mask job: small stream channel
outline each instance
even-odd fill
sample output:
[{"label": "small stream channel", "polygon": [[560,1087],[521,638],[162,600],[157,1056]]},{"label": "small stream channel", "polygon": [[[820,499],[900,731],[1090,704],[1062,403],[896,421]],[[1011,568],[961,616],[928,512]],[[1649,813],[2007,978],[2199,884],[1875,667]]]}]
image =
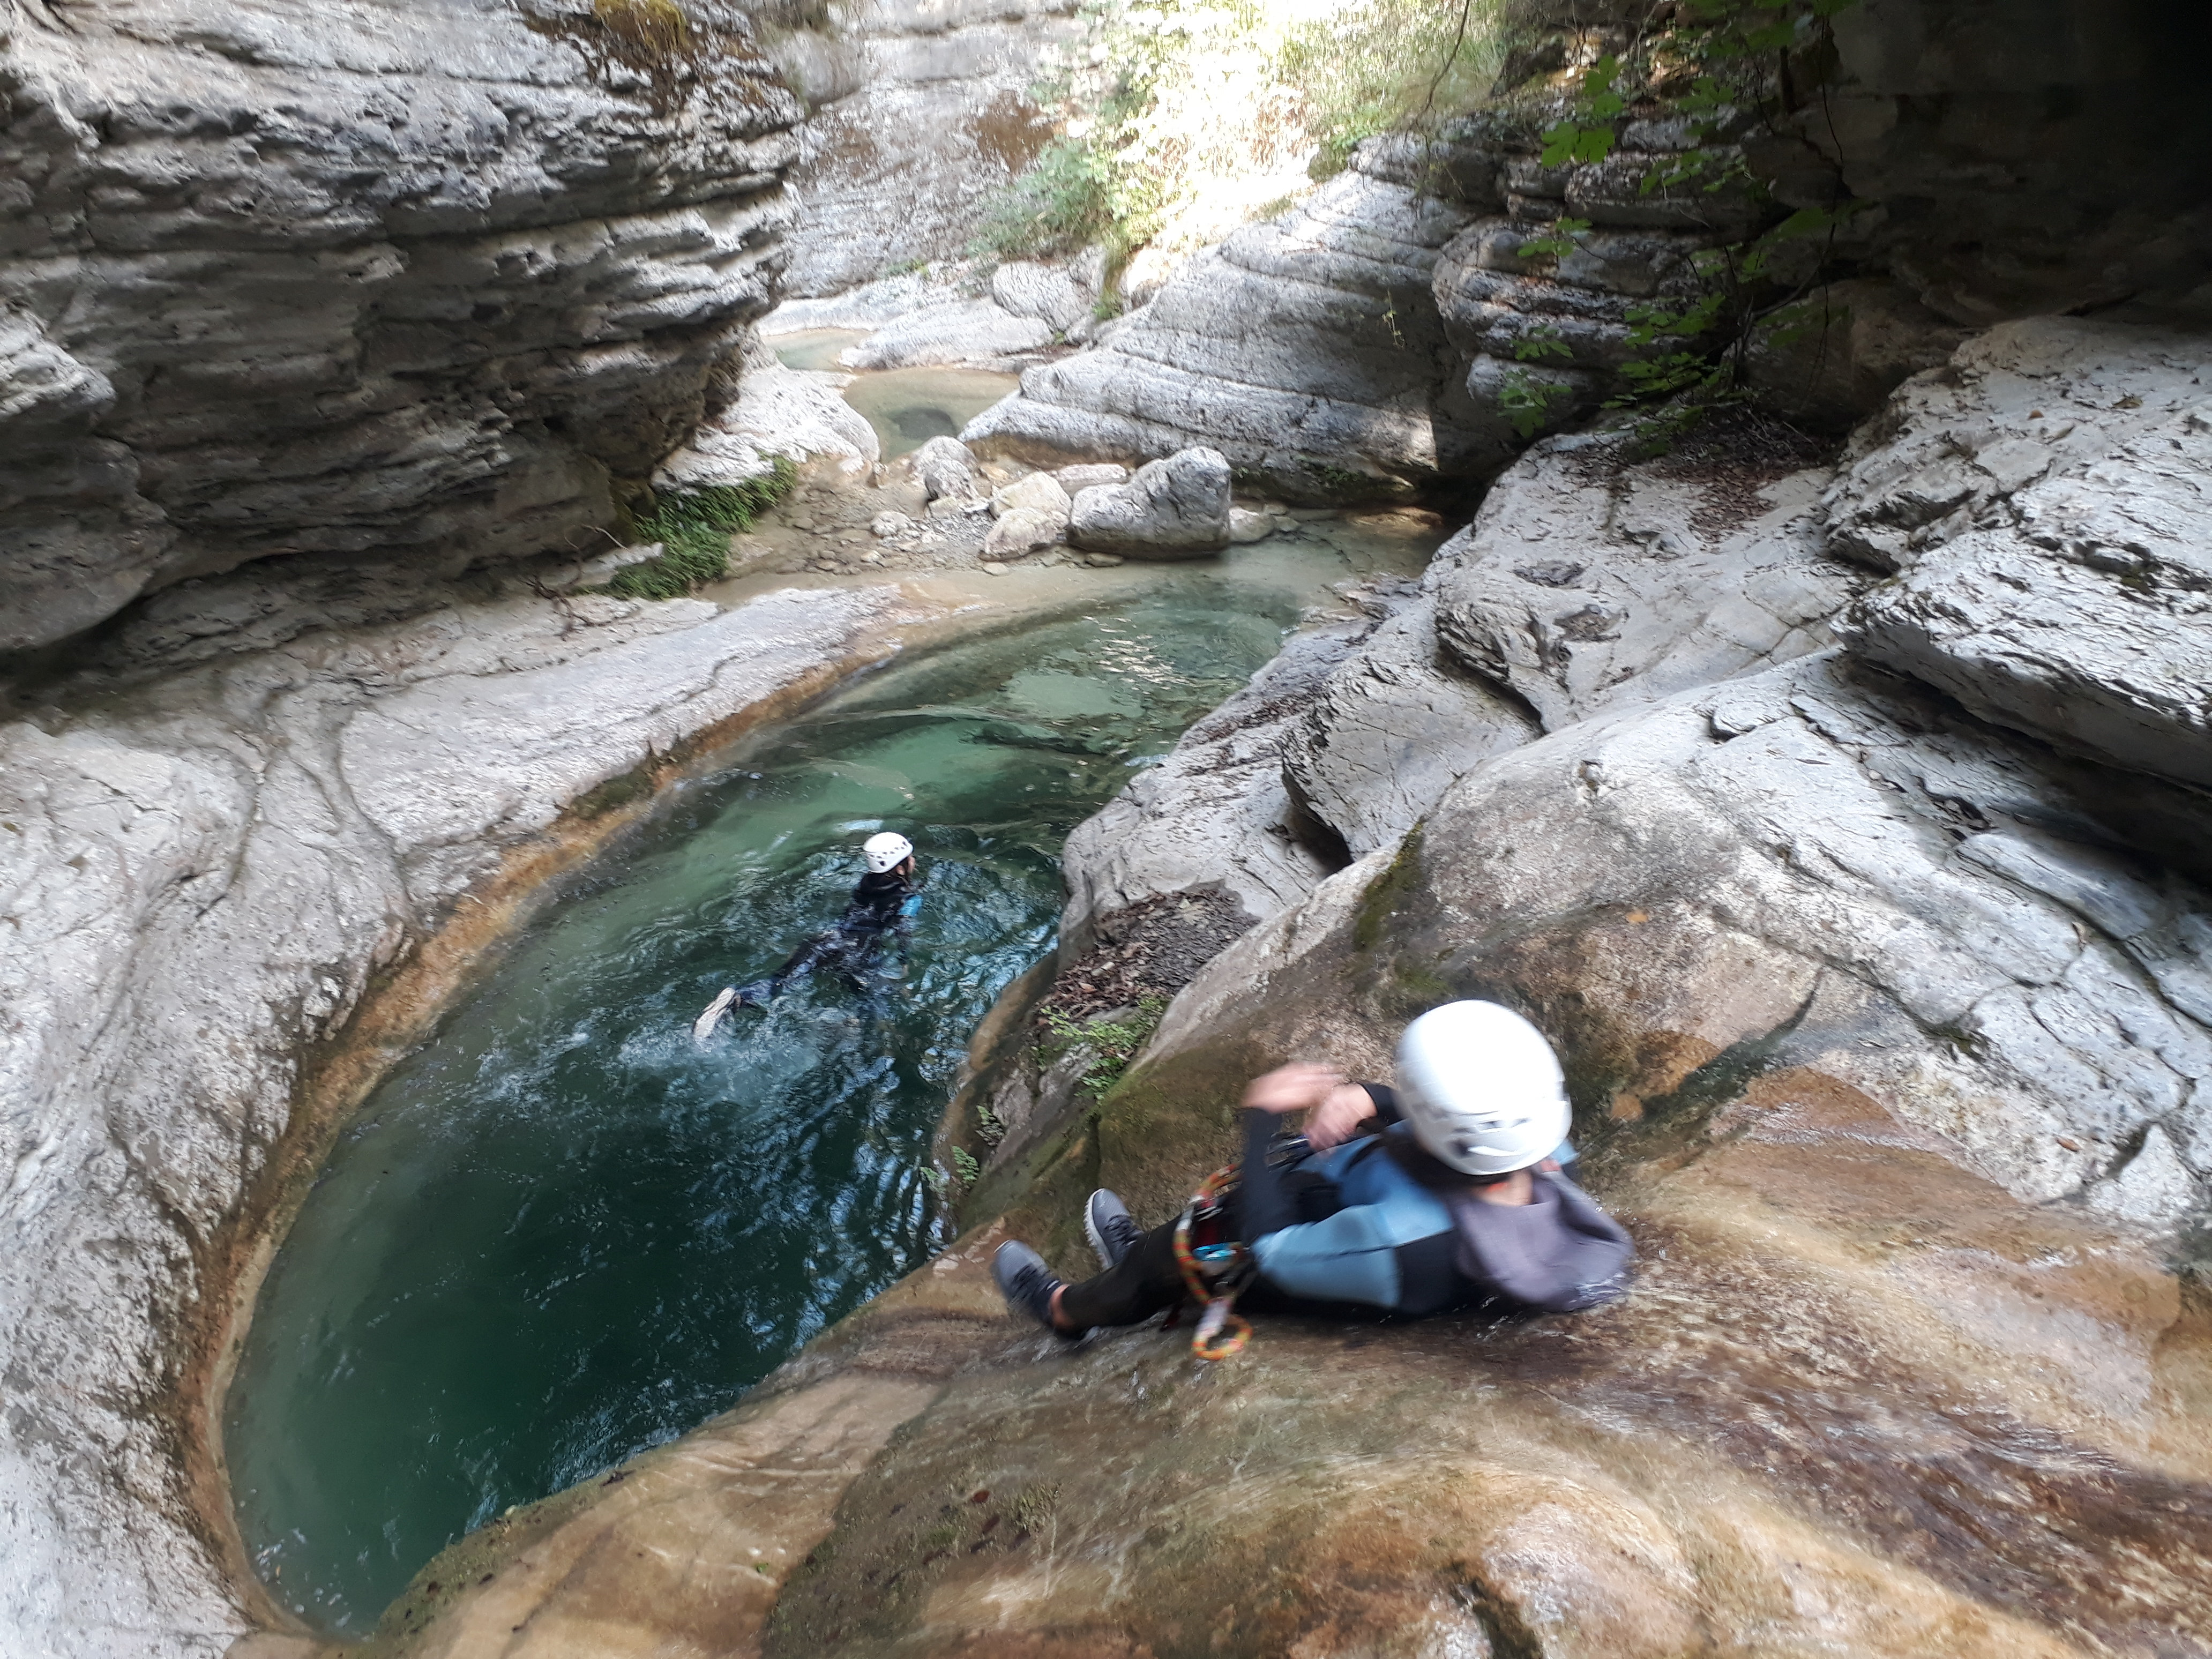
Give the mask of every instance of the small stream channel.
[{"label": "small stream channel", "polygon": [[[719,1413],[811,1336],[927,1258],[942,1231],[924,1170],[968,1034],[1004,986],[1050,948],[1062,894],[1056,861],[1063,836],[1276,650],[1284,628],[1346,564],[1316,549],[1253,548],[1209,565],[1144,573],[1095,607],[899,663],[738,750],[553,900],[423,1048],[390,1073],[342,1137],[267,1275],[226,1408],[225,1441],[242,1534],[272,1593],[320,1630],[361,1634],[432,1553],[510,1505],[556,1491]],[[861,837],[888,825],[917,840],[928,880],[906,978],[868,994],[814,981],[696,1047],[689,1024],[719,986],[761,975],[841,908]]]}]

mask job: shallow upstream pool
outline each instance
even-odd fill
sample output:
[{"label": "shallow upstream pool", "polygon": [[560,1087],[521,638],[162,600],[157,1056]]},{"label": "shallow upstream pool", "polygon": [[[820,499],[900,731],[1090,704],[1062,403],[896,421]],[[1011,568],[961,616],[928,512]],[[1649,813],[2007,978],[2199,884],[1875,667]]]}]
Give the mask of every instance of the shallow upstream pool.
[{"label": "shallow upstream pool", "polygon": [[844,400],[869,420],[878,434],[883,459],[889,461],[910,453],[933,436],[956,435],[975,417],[1018,387],[1018,376],[994,371],[958,367],[928,367],[854,373],[842,369],[837,354],[868,337],[866,330],[817,329],[775,337],[771,343],[780,360],[792,368],[848,373],[852,378],[843,389]]},{"label": "shallow upstream pool", "polygon": [[[721,1411],[811,1336],[927,1257],[940,1226],[926,1174],[932,1135],[971,1029],[1002,988],[1048,950],[1062,898],[1056,860],[1064,835],[1272,654],[1311,586],[1249,557],[1164,575],[1099,615],[1067,617],[901,663],[736,753],[556,899],[420,1051],[390,1074],[343,1136],[268,1274],[226,1409],[226,1444],[243,1535],[275,1595],[322,1630],[361,1633],[436,1550],[513,1504],[556,1491]],[[699,1046],[690,1024],[718,987],[767,975],[797,942],[838,915],[858,869],[851,848],[879,826],[902,830],[919,843],[927,884],[904,975],[859,994],[830,978],[807,981]]]}]

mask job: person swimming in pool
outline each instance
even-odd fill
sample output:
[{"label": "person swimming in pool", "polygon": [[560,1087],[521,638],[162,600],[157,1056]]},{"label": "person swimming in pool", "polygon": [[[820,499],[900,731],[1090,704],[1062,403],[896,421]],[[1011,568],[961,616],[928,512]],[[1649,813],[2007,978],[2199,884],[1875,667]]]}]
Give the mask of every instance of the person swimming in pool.
[{"label": "person swimming in pool", "polygon": [[884,830],[870,837],[860,848],[866,869],[854,889],[846,912],[837,923],[807,939],[771,976],[744,985],[723,988],[695,1023],[694,1039],[705,1040],[732,1006],[764,1008],[788,983],[824,969],[836,972],[857,990],[863,988],[860,975],[874,960],[887,939],[896,939],[902,958],[913,918],[921,905],[918,868],[914,844],[903,835]]}]

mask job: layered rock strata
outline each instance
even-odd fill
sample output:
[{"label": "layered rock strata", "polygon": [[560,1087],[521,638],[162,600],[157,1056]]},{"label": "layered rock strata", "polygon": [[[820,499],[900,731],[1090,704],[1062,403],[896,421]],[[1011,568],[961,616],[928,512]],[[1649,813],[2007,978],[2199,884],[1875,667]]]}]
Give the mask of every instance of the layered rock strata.
[{"label": "layered rock strata", "polygon": [[1736,431],[1694,453],[1638,463],[1612,437],[1589,435],[1547,440],[1498,480],[1473,524],[1441,547],[1416,596],[1331,678],[1285,750],[1285,776],[1301,809],[1354,857],[1396,842],[1458,776],[1485,760],[1616,705],[1647,700],[1802,655],[1830,641],[1829,620],[1867,581],[1863,572],[1825,548],[1816,500],[1830,470],[1741,454],[1749,434]]},{"label": "layered rock strata", "polygon": [[1832,548],[1899,576],[1869,596],[1848,625],[1856,650],[1954,696],[1979,714],[2085,755],[2204,787],[2212,787],[2212,562],[2204,532],[2212,518],[2212,401],[2203,381],[2203,343],[2197,335],[2053,319],[1998,327],[1960,349],[1946,376],[1914,382],[1881,424],[1863,435],[1829,502]]},{"label": "layered rock strata", "polygon": [[[1475,466],[1471,415],[1429,290],[1438,250],[1468,221],[1464,204],[1400,180],[1413,176],[1395,145],[1376,140],[1356,153],[1352,167],[1283,219],[1247,227],[1182,264],[1158,294],[1099,349],[1025,371],[1019,393],[971,422],[963,438],[981,453],[1003,453],[1048,465],[1076,457],[1138,464],[1198,444],[1221,452],[1241,475],[1292,500],[1327,500],[1349,494],[1402,495]],[[1480,201],[1491,179],[1479,170],[1459,186]]]},{"label": "layered rock strata", "polygon": [[[272,573],[259,607],[237,591],[248,578],[174,590],[174,615],[130,637],[139,665],[0,726],[1,982],[10,1016],[0,1060],[5,1169],[0,1368],[11,1379],[0,1445],[0,1628],[27,1650],[60,1656],[219,1654],[246,1627],[224,1560],[204,1540],[215,1449],[173,1402],[202,1391],[187,1375],[214,1361],[242,1200],[271,1203],[272,1158],[308,1152],[319,1121],[295,1115],[307,1066],[337,1042],[367,1071],[384,1048],[413,1040],[407,1008],[436,1005],[434,986],[387,995],[375,1030],[349,1025],[373,981],[453,971],[424,942],[449,936],[458,959],[495,934],[521,889],[602,838],[690,743],[817,691],[890,648],[884,632],[902,613],[896,591],[783,592],[726,613],[699,601],[645,605],[600,597],[439,595],[442,607],[416,620],[311,633],[315,603]],[[281,647],[217,655],[208,636],[243,613]]]},{"label": "layered rock strata", "polygon": [[614,517],[611,480],[643,477],[702,416],[713,373],[770,301],[791,210],[781,186],[800,109],[755,49],[744,14],[702,15],[662,40],[625,10],[342,9],[299,15],[278,7],[216,15],[186,0],[14,11],[0,65],[0,172],[14,181],[0,208],[0,447],[11,459],[0,494],[0,652],[20,651],[80,632],[144,592],[252,560],[303,554],[416,559],[429,575],[546,550]]}]

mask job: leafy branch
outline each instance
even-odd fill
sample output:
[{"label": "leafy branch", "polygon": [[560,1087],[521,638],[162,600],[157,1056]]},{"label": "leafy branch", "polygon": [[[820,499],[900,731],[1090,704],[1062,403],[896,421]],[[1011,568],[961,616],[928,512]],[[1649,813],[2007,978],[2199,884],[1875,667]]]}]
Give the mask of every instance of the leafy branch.
[{"label": "leafy branch", "polygon": [[[1817,43],[1828,21],[1856,0],[1679,0],[1664,27],[1594,62],[1582,71],[1569,109],[1541,133],[1543,166],[1599,166],[1615,154],[1622,118],[1637,107],[1686,119],[1691,145],[1648,167],[1638,182],[1639,193],[1736,191],[1756,204],[1765,195],[1738,144],[1727,141],[1752,116],[1773,116],[1764,87],[1783,80],[1787,55]],[[1697,289],[1688,298],[1646,301],[1628,307],[1626,343],[1634,356],[1619,368],[1605,410],[1666,407],[1638,422],[1639,437],[1662,448],[1680,428],[1713,406],[1743,398],[1753,343],[1787,344],[1833,325],[1834,313],[1818,313],[1805,297],[1829,264],[1838,231],[1869,204],[1855,200],[1795,210],[1759,232],[1703,251],[1692,263]],[[1501,412],[1524,439],[1547,426],[1569,388],[1517,367],[1547,356],[1570,356],[1554,331],[1534,329],[1515,347],[1516,367],[1503,376],[1496,398]],[[1561,261],[1582,245],[1591,227],[1587,219],[1563,218],[1519,246],[1522,259]],[[1817,239],[1823,244],[1810,258],[1784,258],[1791,245]],[[1771,70],[1760,60],[1781,53]]]}]

